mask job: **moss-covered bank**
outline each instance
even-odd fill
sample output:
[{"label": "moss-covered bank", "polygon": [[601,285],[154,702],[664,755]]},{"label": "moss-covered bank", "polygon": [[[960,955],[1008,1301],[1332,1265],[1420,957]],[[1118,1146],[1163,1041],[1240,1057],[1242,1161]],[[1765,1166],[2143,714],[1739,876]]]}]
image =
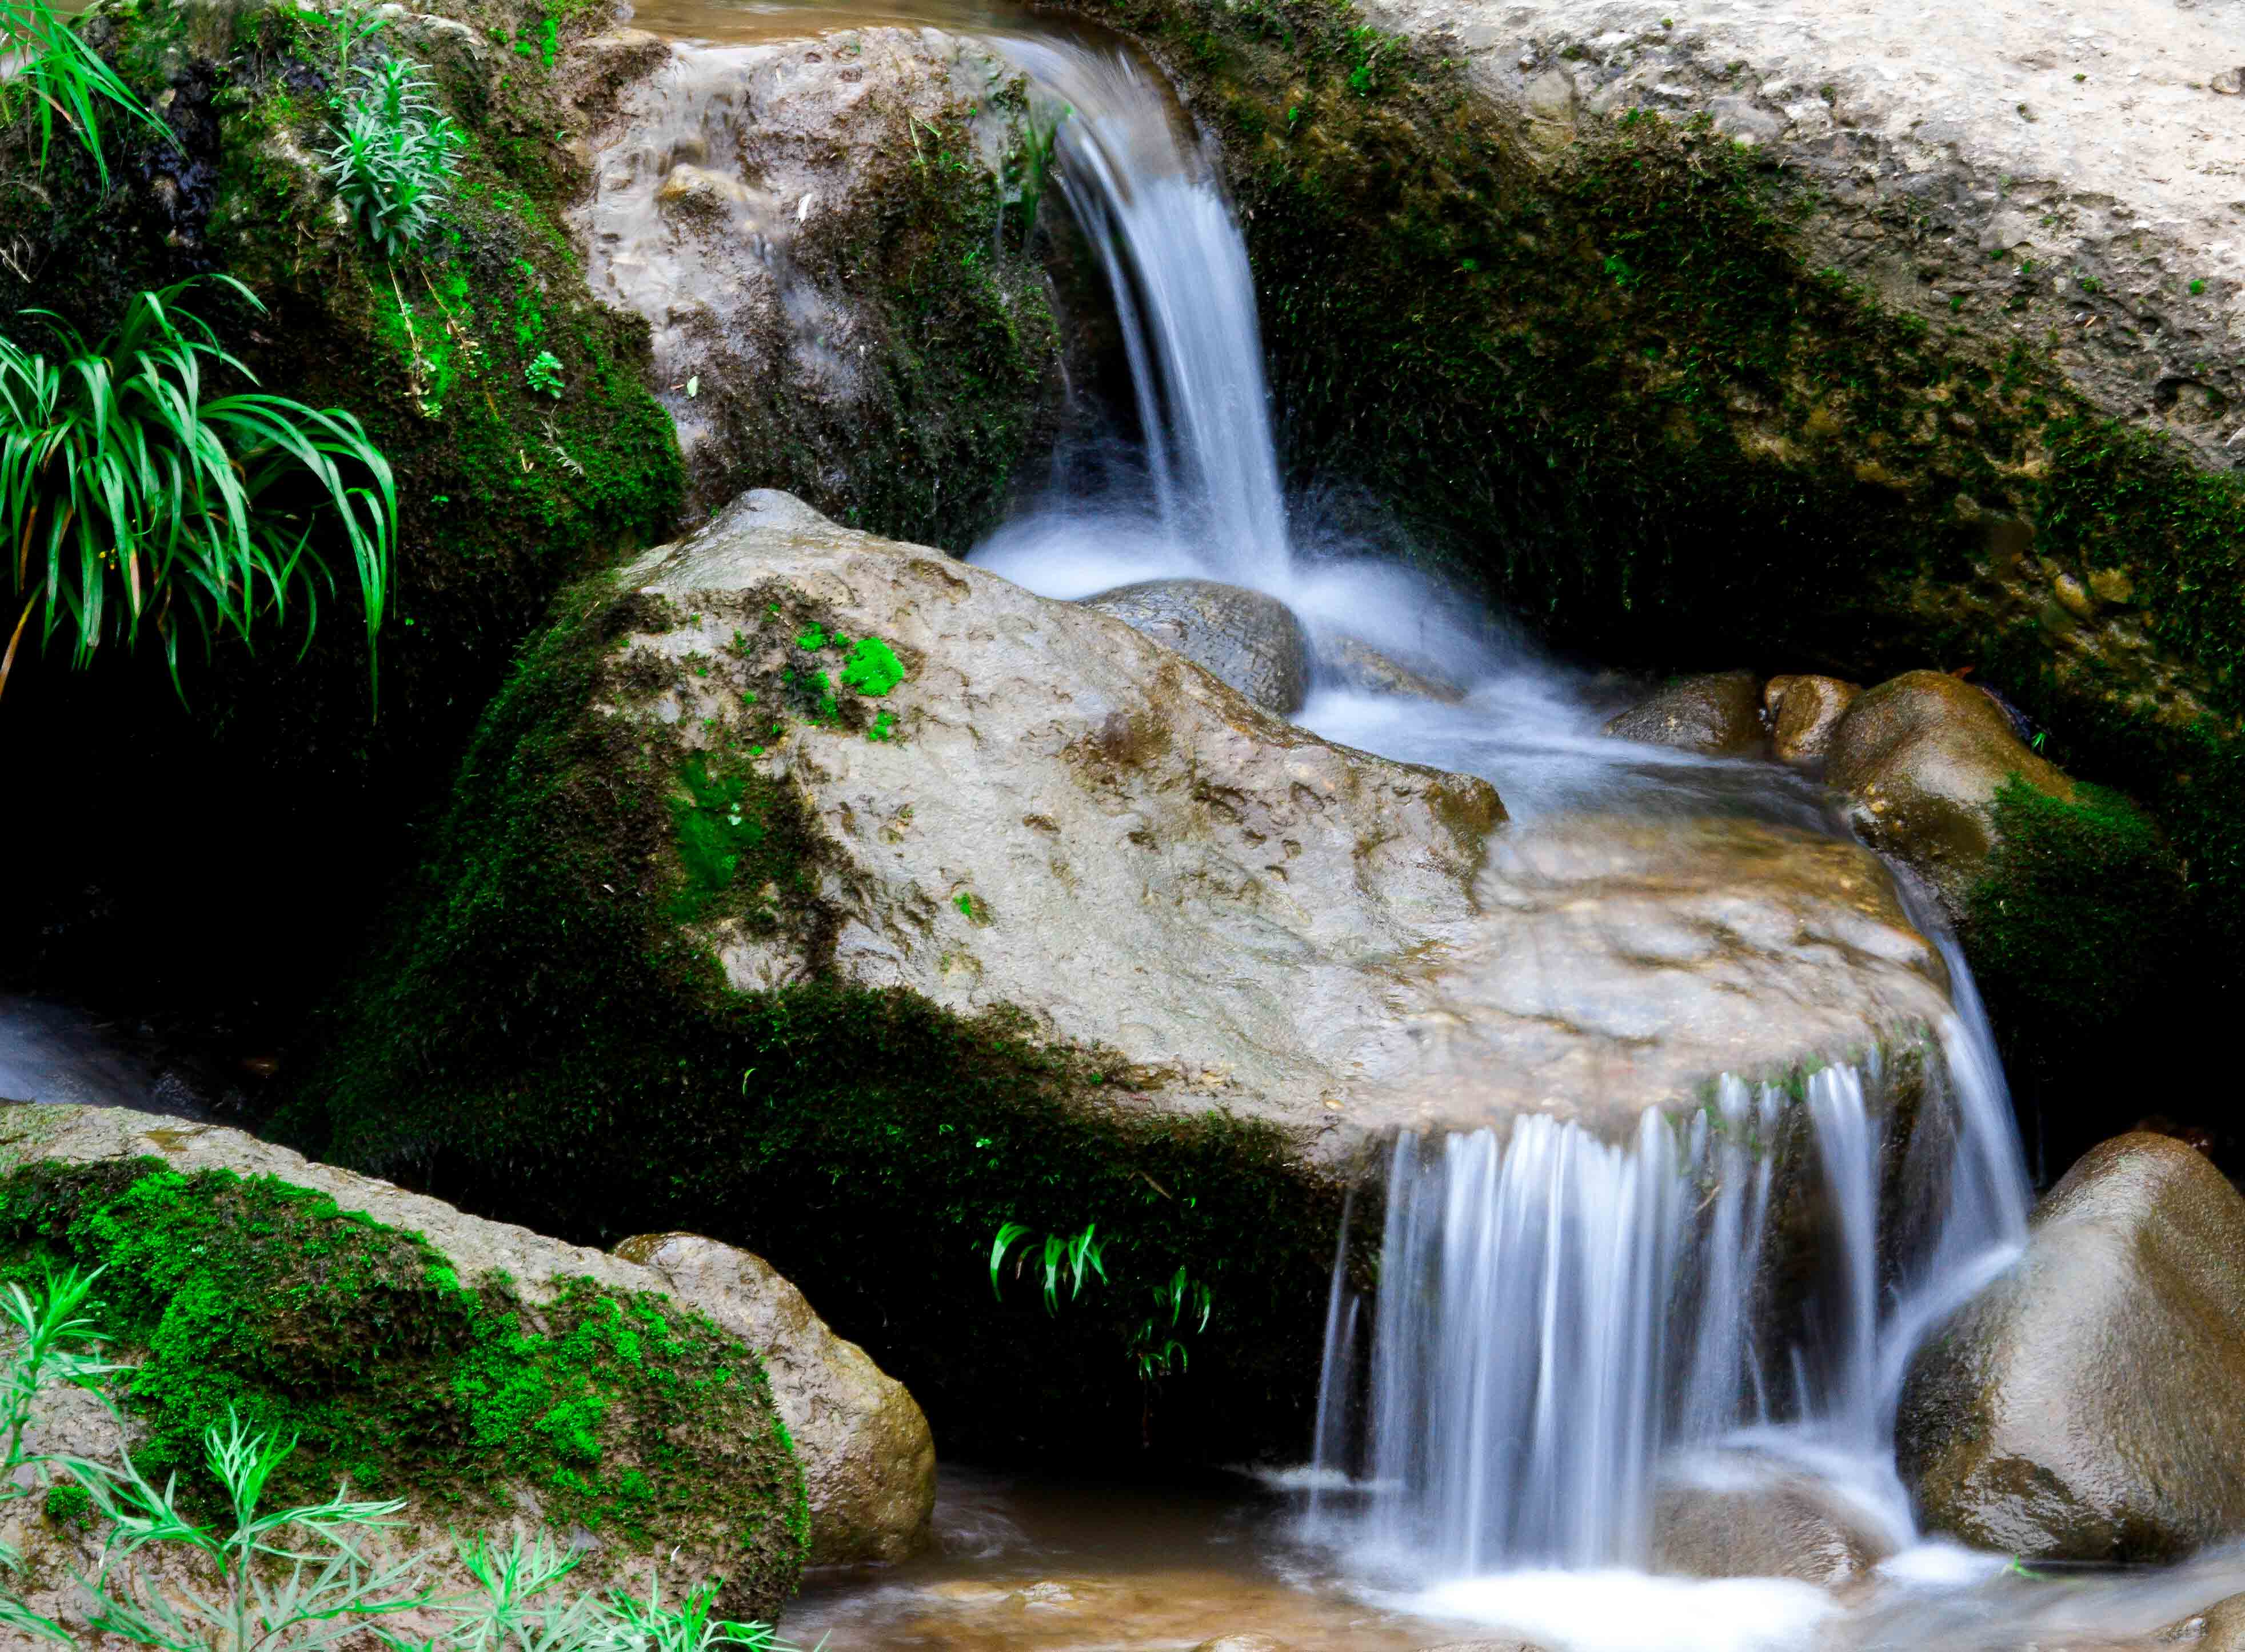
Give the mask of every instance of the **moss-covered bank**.
[{"label": "moss-covered bank", "polygon": [[[1703,669],[1739,659],[1870,680],[1912,666],[1974,667],[2050,729],[2046,755],[2141,799],[2187,869],[2193,898],[2157,996],[2200,1006],[2235,992],[2245,952],[2245,749],[2239,742],[2245,613],[2234,598],[2245,552],[2245,481],[2200,471],[2158,437],[2101,417],[2069,388],[2045,338],[1929,328],[1804,260],[1797,224],[1817,203],[1806,182],[1712,132],[1641,112],[1536,131],[1474,90],[1439,40],[1411,43],[1370,28],[1350,7],[1298,1],[1116,0],[1081,9],[1146,41],[1180,77],[1198,114],[1219,133],[1247,233],[1292,473],[1358,479],[1399,508],[1428,557],[1468,579],[1558,642],[1624,665]],[[2158,1030],[2101,1056],[2078,1039],[2045,1066],[2097,1053],[2075,1086],[2082,1103],[2166,1041]],[[1880,227],[1901,241],[1935,232],[1896,206]],[[2000,946],[1984,955],[1998,972],[2017,960]]]},{"label": "moss-covered bank", "polygon": [[32,1161],[0,1175],[0,1276],[30,1280],[58,1265],[104,1269],[91,1312],[132,1370],[118,1380],[121,1400],[144,1432],[135,1459],[157,1480],[172,1473],[200,1490],[203,1432],[234,1408],[255,1426],[299,1439],[275,1486],[278,1496],[317,1502],[343,1477],[364,1493],[410,1498],[417,1522],[471,1530],[515,1514],[510,1485],[529,1488],[552,1526],[583,1526],[622,1555],[677,1544],[715,1561],[729,1607],[770,1621],[796,1584],[806,1529],[802,1476],[754,1351],[658,1295],[612,1296],[584,1278],[533,1309],[500,1276],[465,1282],[429,1243],[277,1179],[206,1171],[185,1176],[153,1159],[72,1165]]},{"label": "moss-covered bank", "polygon": [[[352,597],[325,601],[309,653],[298,656],[301,620],[185,667],[182,706],[152,649],[73,674],[58,656],[18,663],[0,711],[14,782],[43,802],[0,826],[0,860],[41,870],[0,907],[0,974],[98,998],[244,1020],[243,1053],[268,1053],[305,995],[329,978],[386,880],[405,863],[510,656],[561,584],[676,527],[687,486],[669,416],[652,395],[646,326],[594,302],[563,215],[590,184],[588,133],[613,105],[625,65],[587,44],[613,25],[607,8],[582,0],[440,0],[423,16],[390,18],[360,52],[398,51],[428,64],[466,139],[458,181],[435,234],[393,263],[349,224],[317,166],[329,144],[339,37],[328,13],[234,0],[175,6],[117,0],[88,17],[84,30],[166,122],[162,136],[119,118],[105,127],[110,190],[76,147],[59,144],[43,171],[9,133],[0,194],[0,326],[36,342],[21,306],[54,308],[90,339],[113,324],[129,293],[214,271],[246,281],[264,313],[207,288],[192,301],[270,391],[356,414],[396,470],[402,520],[391,617],[381,640],[378,719]],[[870,526],[962,545],[993,516],[1024,442],[1051,340],[1017,247],[991,241],[1000,187],[985,172],[901,167],[833,253],[881,325],[870,373],[887,391],[848,430],[764,407],[750,431],[752,481],[806,490]],[[165,809],[164,851],[151,855],[143,799],[192,797],[193,809]],[[548,353],[560,363],[558,396],[530,383],[529,363]],[[249,861],[255,877],[209,877]],[[139,945],[151,926],[175,944]]]},{"label": "moss-covered bank", "polygon": [[[553,630],[528,651],[478,731],[447,818],[396,931],[329,1030],[328,1060],[303,1079],[281,1129],[315,1155],[405,1178],[462,1203],[584,1241],[682,1225],[755,1249],[797,1284],[838,1333],[861,1343],[923,1404],[946,1453],[1135,1455],[1142,1446],[1217,1460],[1302,1449],[1341,1192],[1306,1171],[1274,1130],[1143,1107],[1095,1054],[1038,1045],[1005,1015],[962,1019],[907,993],[853,988],[821,966],[820,842],[786,791],[718,761],[693,765],[657,708],[684,665],[630,645],[633,635],[667,628],[655,599],[617,595],[604,579],[564,593]],[[1027,1283],[994,1302],[987,1272],[993,1236],[1009,1219],[1044,1234],[1098,1226],[1109,1279],[1048,1318]],[[1182,1267],[1214,1290],[1214,1317],[1181,1371],[1148,1389],[1127,1351],[1159,1285]],[[749,993],[728,986],[703,917],[784,925],[813,967],[801,985]],[[814,694],[759,696],[755,715],[783,717],[791,739],[864,740],[879,727],[829,726]],[[812,636],[819,614],[743,610],[737,623]]]}]

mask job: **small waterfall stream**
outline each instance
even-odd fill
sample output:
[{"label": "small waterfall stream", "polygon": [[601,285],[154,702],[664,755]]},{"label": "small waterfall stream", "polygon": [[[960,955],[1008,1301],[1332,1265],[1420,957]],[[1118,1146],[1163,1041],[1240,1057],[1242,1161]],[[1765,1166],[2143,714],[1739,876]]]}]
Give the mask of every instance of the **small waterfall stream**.
[{"label": "small waterfall stream", "polygon": [[[1350,1290],[1346,1235],[1336,1259],[1314,1445],[1319,1487],[1310,1529],[1362,1563],[1417,1584],[1516,1568],[1643,1566],[1651,1559],[1654,1489],[1663,1463],[1692,1448],[1737,1440],[1822,1466],[1906,1537],[1909,1514],[1890,1465],[1891,1412],[1908,1350],[1935,1314],[2011,1255],[2025,1232],[2028,1184],[2001,1073],[1961,954],[1914,892],[1914,916],[1943,943],[1957,1009],[1921,1065],[1923,1099],[1913,1119],[1897,1116],[1898,1075],[1877,1058],[1810,1074],[1794,1093],[1726,1078],[1697,1112],[1648,1112],[1621,1142],[1549,1117],[1396,1146],[1387,1181],[1377,1298]],[[1075,598],[1127,579],[1193,573],[1254,586],[1287,600],[1307,624],[1435,653],[1475,694],[1459,709],[1376,695],[1319,695],[1302,720],[1371,749],[1490,775],[1519,816],[1576,807],[1743,810],[1837,830],[1808,789],[1775,768],[1672,757],[1597,737],[1600,708],[1570,675],[1414,577],[1358,549],[1305,556],[1281,489],[1246,247],[1217,185],[1158,79],[1120,51],[1033,38],[1003,47],[1068,113],[1058,130],[1059,186],[1103,265],[1120,320],[1145,448],[1138,479],[1095,498],[1061,490],[994,535],[975,558],[1046,594]],[[1882,1231],[1882,1212],[1909,1211],[1905,1232]],[[1790,1269],[1783,1303],[1769,1282],[1775,1265]]]}]

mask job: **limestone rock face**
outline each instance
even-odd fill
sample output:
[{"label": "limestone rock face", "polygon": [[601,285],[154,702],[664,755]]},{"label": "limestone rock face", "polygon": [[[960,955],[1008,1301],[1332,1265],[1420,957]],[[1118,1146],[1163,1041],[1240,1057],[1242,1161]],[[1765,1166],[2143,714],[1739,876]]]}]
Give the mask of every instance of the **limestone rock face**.
[{"label": "limestone rock face", "polygon": [[1828,750],[1826,781],[1848,797],[1852,822],[1871,845],[1894,855],[1925,878],[1956,918],[1964,916],[1967,897],[1995,843],[1994,802],[1998,788],[2015,775],[2049,796],[2071,798],[2073,788],[2065,775],[2018,740],[2006,714],[1993,701],[1964,680],[1938,672],[1916,670],[1882,683],[1854,701],[1832,733]]},{"label": "limestone rock face", "polygon": [[1667,685],[1643,702],[1608,721],[1604,731],[1608,736],[1680,748],[1708,755],[1740,756],[1759,754],[1767,745],[1761,719],[1762,683],[1751,672],[1737,671],[1684,678]]},{"label": "limestone rock face", "polygon": [[635,1236],[615,1246],[614,1255],[661,1275],[668,1291],[763,1354],[777,1405],[803,1459],[811,1516],[811,1564],[900,1561],[925,1544],[932,1532],[936,1462],[932,1432],[918,1403],[858,1345],[834,1335],[795,1287],[755,1255],[700,1236],[674,1232]]},{"label": "limestone rock face", "polygon": [[[769,477],[776,450],[825,485],[898,417],[888,378],[898,354],[872,247],[893,244],[899,230],[882,216],[913,152],[912,132],[946,125],[948,162],[963,175],[1000,175],[1016,118],[993,90],[1014,72],[981,43],[926,30],[874,27],[806,40],[800,30],[758,30],[764,37],[721,43],[660,39],[641,29],[614,30],[580,48],[592,130],[583,146],[593,187],[570,214],[593,291],[604,303],[645,317],[650,328],[657,396],[673,417],[697,506],[728,500],[749,476]],[[969,355],[969,340],[919,339],[941,372]],[[943,463],[935,416],[921,410],[920,463]],[[1006,313],[1025,340],[1050,344],[1043,323],[1017,306]],[[955,493],[966,484],[963,464],[949,480]],[[1007,396],[993,377],[992,406]]]},{"label": "limestone rock face", "polygon": [[1486,782],[1367,756],[1279,721],[1123,623],[1082,606],[1049,601],[939,553],[838,527],[787,496],[761,491],[624,572],[624,586],[667,600],[675,621],[615,643],[668,678],[649,709],[693,748],[722,749],[744,693],[769,705],[774,680],[798,668],[797,630],[887,640],[905,675],[851,714],[889,720],[875,728],[804,728],[757,751],[753,769],[800,799],[822,842],[820,938],[722,919],[709,932],[729,981],[745,991],[804,978],[817,944],[845,979],[908,989],[967,1015],[1010,1005],[1043,1037],[1098,1051],[1145,1105],[1228,1109],[1274,1121],[1322,1153],[1348,1154],[1393,1125],[1494,1121],[1533,1107],[1622,1127],[1719,1071],[1767,1072],[1814,1051],[1841,1054],[1941,1013],[1940,967],[1900,911],[1883,870],[1856,846],[1741,822],[1661,825],[1588,817],[1519,836]]},{"label": "limestone rock face", "polygon": [[[1565,0],[1373,0],[1367,20],[1421,38],[1442,33],[1481,89],[1557,136],[1642,108],[1681,122],[1705,112],[1721,133],[1760,147],[1826,191],[1804,229],[1804,261],[1829,267],[1943,328],[1962,324],[2006,340],[2014,320],[2032,337],[2052,324],[2072,328],[2057,361],[2076,385],[2109,414],[2167,427],[2217,469],[2236,463],[2237,402],[2208,383],[2205,366],[2245,344],[2245,253],[2234,213],[2245,143],[2235,88],[2245,20],[2236,0],[2120,0],[2107,8],[2065,3],[2053,11],[1950,9],[1920,0],[1856,14],[1835,1],[1746,0],[1716,13],[1686,17],[1653,0],[1614,0],[1587,10]],[[2163,324],[2156,342],[2120,332],[2133,295],[2155,294]],[[1894,226],[1928,222],[1938,238]]]},{"label": "limestone rock face", "polygon": [[1820,764],[1827,755],[1832,735],[1844,713],[1861,691],[1859,685],[1820,675],[1788,675],[1771,679],[1764,689],[1764,707],[1771,725],[1774,752],[1780,761],[1801,767]]},{"label": "limestone rock face", "polygon": [[2013,1268],[1929,1337],[1909,1370],[1898,1419],[1898,1464],[1925,1526],[1982,1547],[2031,1557],[2106,1561],[2166,1561],[2245,1531],[2245,1202],[2201,1155],[2173,1138],[2138,1133],[2113,1139],[2087,1153],[2038,1206],[2025,1252]]},{"label": "limestone rock face", "polygon": [[1284,716],[1300,708],[1309,684],[1310,645],[1302,626],[1285,604],[1261,592],[1201,579],[1166,579],[1131,584],[1085,599],[1084,606],[1112,616],[1204,667],[1264,710]]}]

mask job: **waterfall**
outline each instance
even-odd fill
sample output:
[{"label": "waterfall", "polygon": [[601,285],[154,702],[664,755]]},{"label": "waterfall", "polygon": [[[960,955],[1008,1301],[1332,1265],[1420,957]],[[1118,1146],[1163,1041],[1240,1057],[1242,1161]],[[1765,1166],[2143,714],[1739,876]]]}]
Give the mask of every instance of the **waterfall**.
[{"label": "waterfall", "polygon": [[[1960,1014],[1939,1030],[1905,1153],[1895,1152],[1896,1079],[1884,1062],[1827,1067],[1790,1091],[1724,1079],[1709,1104],[1685,1115],[1648,1110],[1628,1141],[1606,1142],[1579,1125],[1532,1114],[1492,1130],[1398,1141],[1389,1172],[1377,1304],[1359,1430],[1340,1423],[1359,1377],[1353,1351],[1328,1334],[1318,1444],[1320,1484],[1353,1471],[1371,1493],[1355,1512],[1325,1500],[1314,1514],[1322,1534],[1431,1577],[1464,1577],[1502,1567],[1643,1565],[1650,1556],[1652,1494],[1661,1461],[1679,1451],[1738,1437],[1770,1452],[1853,1464],[1894,1523],[1909,1523],[1889,1465],[1893,1407],[1909,1349],[1937,1315],[2015,1253],[2025,1229],[2025,1165],[1984,1031]],[[1780,1301],[1768,1272],[1773,1264],[1806,1273]],[[1904,1233],[1882,1228],[1889,1209],[1918,1214]],[[1329,1327],[1347,1322],[1340,1275]]]},{"label": "waterfall", "polygon": [[[1766,1450],[1853,1466],[1901,1530],[1909,1519],[1891,1466],[1892,1410],[1909,1351],[1929,1324],[2014,1253],[2025,1233],[2028,1184],[2003,1076],[1963,958],[1933,907],[1905,883],[1905,904],[1949,963],[1955,1010],[1923,1056],[1923,1100],[1905,1118],[1896,1063],[1830,1066],[1787,1087],[1723,1079],[1695,1111],[1649,1111],[1620,1142],[1548,1116],[1521,1116],[1502,1129],[1398,1140],[1388,1175],[1377,1296],[1353,1290],[1346,1224],[1328,1295],[1312,1493],[1315,1530],[1423,1577],[1467,1577],[1497,1567],[1641,1565],[1651,1554],[1654,1483],[1671,1454],[1745,1434]],[[1059,108],[1057,183],[1110,286],[1143,442],[1143,478],[1116,498],[1061,491],[994,533],[974,559],[1051,597],[1078,598],[1127,579],[1194,573],[1254,586],[1285,599],[1306,622],[1380,646],[1435,652],[1474,694],[1460,708],[1364,695],[1304,720],[1353,743],[1494,779],[1519,816],[1590,804],[1660,812],[1750,809],[1812,828],[1827,817],[1809,789],[1772,767],[1722,766],[1597,738],[1601,714],[1573,680],[1531,649],[1452,622],[1438,590],[1370,554],[1298,558],[1281,487],[1249,263],[1238,227],[1166,88],[1121,50],[1041,37],[999,43]]]}]

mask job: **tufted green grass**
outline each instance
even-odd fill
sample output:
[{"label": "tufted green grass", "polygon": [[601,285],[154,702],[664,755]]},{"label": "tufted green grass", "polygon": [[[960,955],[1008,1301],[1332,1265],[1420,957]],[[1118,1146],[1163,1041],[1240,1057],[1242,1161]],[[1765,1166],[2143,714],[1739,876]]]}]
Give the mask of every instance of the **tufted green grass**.
[{"label": "tufted green grass", "polygon": [[282,1496],[318,1500],[342,1478],[366,1493],[412,1497],[427,1511],[457,1510],[462,1526],[507,1513],[505,1481],[532,1484],[555,1524],[577,1523],[627,1548],[687,1541],[716,1552],[729,1568],[728,1595],[771,1614],[794,1587],[804,1531],[803,1483],[755,1352],[659,1296],[610,1296],[587,1278],[567,1282],[555,1300],[531,1310],[502,1277],[464,1283],[426,1242],[281,1180],[209,1170],[186,1176],[145,1159],[77,1166],[34,1161],[0,1178],[0,1276],[28,1280],[51,1267],[103,1268],[92,1312],[118,1347],[138,1360],[119,1396],[146,1432],[135,1457],[153,1479],[199,1482],[203,1432],[236,1407],[253,1427],[301,1438],[276,1486]]}]

